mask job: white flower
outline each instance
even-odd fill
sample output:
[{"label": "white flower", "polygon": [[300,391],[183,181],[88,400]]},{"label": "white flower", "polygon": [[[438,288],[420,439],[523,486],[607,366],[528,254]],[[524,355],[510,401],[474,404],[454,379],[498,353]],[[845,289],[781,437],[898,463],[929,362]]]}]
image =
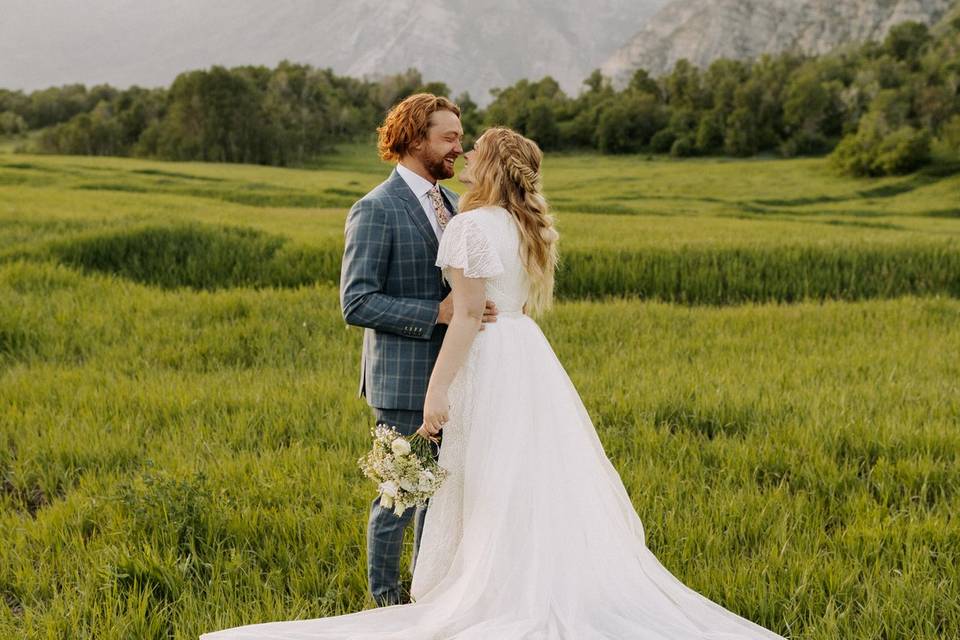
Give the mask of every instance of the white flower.
[{"label": "white flower", "polygon": [[372,448],[367,455],[359,459],[358,463],[365,476],[373,480],[378,486],[380,504],[383,508],[392,510],[399,515],[414,504],[424,504],[436,491],[447,475],[447,471],[436,465],[432,459],[421,459],[418,455],[413,453],[411,443],[394,429],[379,424],[373,431],[374,439]]},{"label": "white flower", "polygon": [[393,440],[391,447],[394,454],[398,456],[407,456],[411,451],[411,444],[404,438],[400,437]]},{"label": "white flower", "polygon": [[398,493],[399,488],[395,482],[391,481],[387,481],[379,484],[379,490],[382,496],[386,496],[391,499],[396,497]]}]

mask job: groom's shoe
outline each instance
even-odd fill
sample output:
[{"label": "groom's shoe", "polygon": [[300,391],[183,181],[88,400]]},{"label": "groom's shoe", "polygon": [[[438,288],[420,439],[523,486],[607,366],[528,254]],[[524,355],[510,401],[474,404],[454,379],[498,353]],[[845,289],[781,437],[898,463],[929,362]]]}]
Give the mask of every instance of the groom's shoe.
[{"label": "groom's shoe", "polygon": [[402,597],[400,591],[391,591],[380,594],[375,594],[374,599],[378,607],[392,606],[398,604],[403,604],[404,602]]}]

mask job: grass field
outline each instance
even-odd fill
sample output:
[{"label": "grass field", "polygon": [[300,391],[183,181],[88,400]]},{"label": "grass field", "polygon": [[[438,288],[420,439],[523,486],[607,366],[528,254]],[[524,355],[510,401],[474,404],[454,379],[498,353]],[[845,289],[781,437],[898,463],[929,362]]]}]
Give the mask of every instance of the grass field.
[{"label": "grass field", "polygon": [[[647,161],[640,157],[560,156],[545,162],[546,189],[559,214],[564,264],[557,294],[566,299],[629,296],[696,304],[833,299],[851,300],[912,294],[960,296],[960,175],[938,176],[936,172],[870,182],[833,177],[820,159],[784,161]],[[16,257],[55,259],[78,267],[117,273],[165,286],[186,285],[213,289],[233,285],[289,286],[338,281],[344,212],[352,202],[383,179],[389,168],[358,148],[349,148],[312,171],[245,166],[160,163],[125,159],[0,155],[0,183],[5,201],[0,212],[0,259]],[[175,258],[197,276],[165,269]],[[222,224],[247,229],[243,237],[221,231]],[[208,264],[208,260],[240,255],[235,263]],[[137,259],[114,260],[133,251]],[[137,253],[150,246],[150,257]],[[196,247],[188,256],[184,244]]]},{"label": "grass field", "polygon": [[[346,207],[388,172],[365,149],[349,148],[309,170],[0,153],[0,628],[1,638],[191,638],[203,631],[243,623],[335,614],[365,608],[364,518],[372,492],[355,465],[368,444],[369,411],[355,395],[361,333],[342,322],[335,287]],[[557,211],[564,265],[557,279],[563,299],[540,323],[581,394],[646,527],[649,547],[677,577],[713,600],[792,639],[960,638],[960,177],[930,173],[872,181],[836,178],[821,159],[728,161],[558,155],[546,159],[546,190]]]}]

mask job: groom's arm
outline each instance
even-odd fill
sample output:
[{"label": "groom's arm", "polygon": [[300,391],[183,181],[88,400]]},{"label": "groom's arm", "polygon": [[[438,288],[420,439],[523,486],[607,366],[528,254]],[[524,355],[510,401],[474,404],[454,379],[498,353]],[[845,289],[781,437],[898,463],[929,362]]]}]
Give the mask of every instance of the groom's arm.
[{"label": "groom's arm", "polygon": [[345,246],[341,272],[340,295],[343,316],[347,324],[370,328],[411,338],[429,339],[439,316],[440,301],[398,297],[381,293],[386,281],[392,247],[391,231],[383,207],[375,202],[361,200],[352,207],[347,217],[345,229]]}]

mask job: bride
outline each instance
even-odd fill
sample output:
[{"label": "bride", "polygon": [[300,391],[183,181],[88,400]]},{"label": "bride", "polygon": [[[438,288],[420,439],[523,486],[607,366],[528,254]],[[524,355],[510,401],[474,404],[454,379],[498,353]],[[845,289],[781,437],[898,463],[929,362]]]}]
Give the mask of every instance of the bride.
[{"label": "bride", "polygon": [[[464,180],[470,186],[443,234],[436,262],[454,292],[454,313],[428,385],[421,433],[430,436],[444,430],[439,462],[450,474],[430,501],[411,589],[413,602],[334,617],[256,624],[203,635],[201,640],[300,640],[343,639],[386,640],[581,640],[604,639],[689,640],[777,639],[782,637],[721,607],[678,581],[645,546],[644,529],[617,472],[607,458],[581,399],[536,322],[524,310],[536,315],[552,303],[557,235],[540,187],[541,152],[534,142],[506,128],[490,128],[467,156]],[[486,298],[497,303],[498,320],[479,331]]]}]

